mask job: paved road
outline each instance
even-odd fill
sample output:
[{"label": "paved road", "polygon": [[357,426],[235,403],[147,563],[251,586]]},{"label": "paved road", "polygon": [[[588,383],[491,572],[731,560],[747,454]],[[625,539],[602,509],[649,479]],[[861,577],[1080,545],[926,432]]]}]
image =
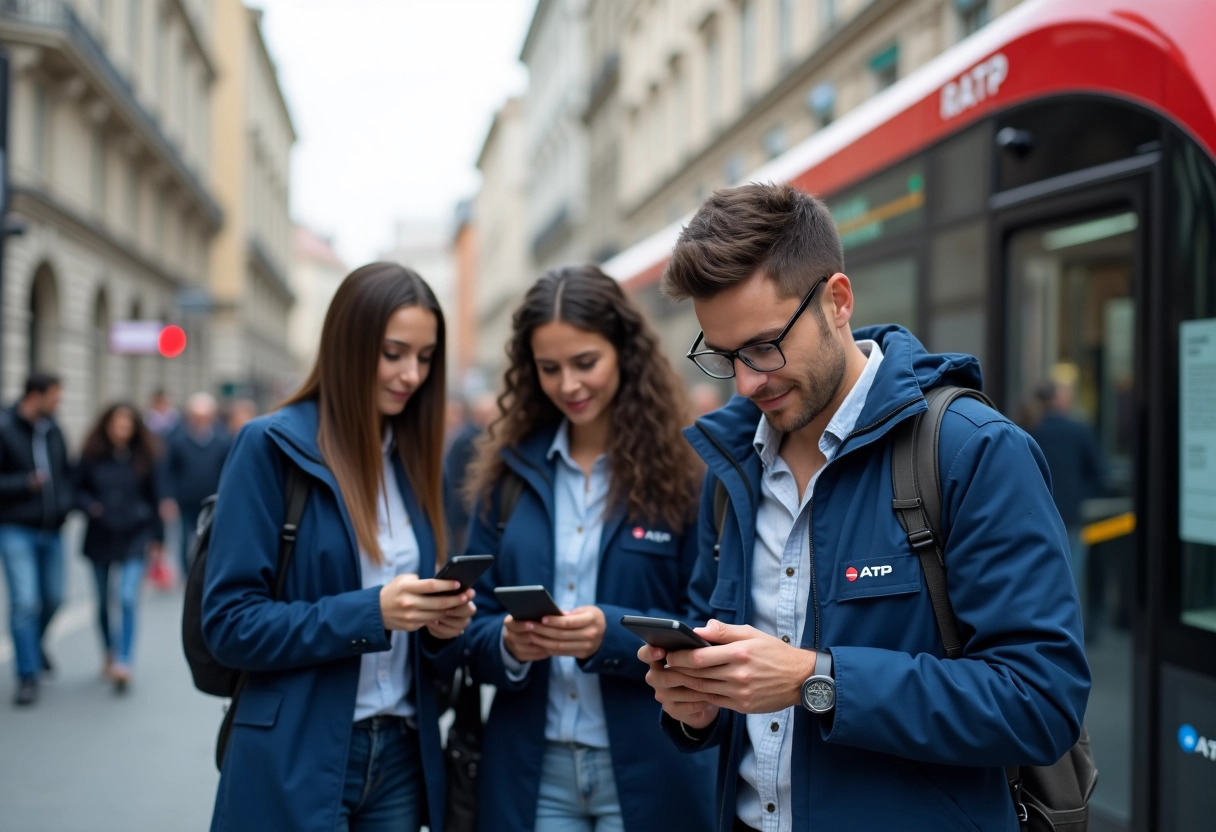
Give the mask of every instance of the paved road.
[{"label": "paved road", "polygon": [[53,624],[48,647],[58,670],[43,686],[39,703],[30,709],[12,707],[14,671],[6,631],[0,648],[0,830],[11,832],[152,832],[207,830],[218,777],[213,764],[213,741],[221,717],[220,700],[195,692],[180,647],[180,592],[161,593],[145,588],[132,687],[120,698],[100,676],[101,652],[93,621],[90,579],[80,556],[68,547],[68,601]]}]

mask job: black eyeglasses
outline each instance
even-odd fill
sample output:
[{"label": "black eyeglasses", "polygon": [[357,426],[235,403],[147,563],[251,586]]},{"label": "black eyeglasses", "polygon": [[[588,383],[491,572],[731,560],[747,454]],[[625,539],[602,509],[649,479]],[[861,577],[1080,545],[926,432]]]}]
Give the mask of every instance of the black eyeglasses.
[{"label": "black eyeglasses", "polygon": [[734,351],[708,349],[697,351],[704,338],[703,332],[699,333],[687,355],[706,375],[720,380],[735,377],[735,359],[740,360],[754,371],[763,373],[774,372],[785,366],[786,359],[779,346],[809,304],[816,291],[830,276],[823,276],[815,283],[778,336],[774,339],[750,344]]}]

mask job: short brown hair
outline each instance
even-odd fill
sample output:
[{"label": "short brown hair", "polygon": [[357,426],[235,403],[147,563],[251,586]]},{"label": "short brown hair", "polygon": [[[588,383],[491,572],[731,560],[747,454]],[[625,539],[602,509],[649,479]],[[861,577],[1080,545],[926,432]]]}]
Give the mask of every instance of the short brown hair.
[{"label": "short brown hair", "polygon": [[706,199],[679,237],[660,283],[665,294],[676,300],[707,300],[722,291],[745,280],[760,270],[777,283],[782,296],[803,296],[818,279],[844,270],[843,251],[834,221],[822,201],[787,184],[752,184],[715,191]]}]

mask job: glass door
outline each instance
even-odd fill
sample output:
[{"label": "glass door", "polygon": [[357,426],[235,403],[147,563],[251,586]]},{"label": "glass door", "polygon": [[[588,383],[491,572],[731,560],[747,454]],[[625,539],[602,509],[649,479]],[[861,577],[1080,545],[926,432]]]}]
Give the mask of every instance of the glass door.
[{"label": "glass door", "polygon": [[1138,552],[1134,532],[1144,476],[1138,471],[1136,410],[1138,307],[1144,232],[1138,186],[1096,189],[1090,196],[1069,194],[1066,205],[1058,197],[1020,208],[996,220],[1003,242],[1004,300],[1003,399],[1006,412],[1033,435],[1045,454],[1052,474],[1054,496],[1068,532],[1073,573],[1082,603],[1086,649],[1094,679],[1086,720],[1101,777],[1092,803],[1093,829],[1128,829],[1132,817],[1134,617]]}]

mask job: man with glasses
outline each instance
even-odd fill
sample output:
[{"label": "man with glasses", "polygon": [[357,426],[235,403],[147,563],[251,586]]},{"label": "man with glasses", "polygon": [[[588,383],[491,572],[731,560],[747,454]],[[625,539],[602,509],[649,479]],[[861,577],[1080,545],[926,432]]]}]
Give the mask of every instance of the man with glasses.
[{"label": "man with glasses", "polygon": [[[674,299],[691,298],[702,329],[688,357],[713,378],[734,378],[738,396],[686,432],[709,468],[701,508],[701,558],[689,592],[699,633],[715,646],[667,654],[649,646],[638,651],[664,712],[663,727],[682,748],[720,747],[718,830],[1018,830],[1002,766],[1054,763],[1079,736],[1090,684],[1064,528],[1052,501],[1046,462],[1033,440],[998,413],[970,397],[952,403],[942,424],[939,446],[946,586],[960,625],[964,656],[946,660],[920,562],[893,508],[890,431],[926,408],[924,392],[939,385],[981,387],[978,361],[962,354],[931,354],[905,329],[892,325],[850,331],[854,299],[834,222],[821,202],[788,186],[750,185],[713,193],[682,232],[662,282]],[[718,481],[730,497],[720,536],[714,515]]]}]

